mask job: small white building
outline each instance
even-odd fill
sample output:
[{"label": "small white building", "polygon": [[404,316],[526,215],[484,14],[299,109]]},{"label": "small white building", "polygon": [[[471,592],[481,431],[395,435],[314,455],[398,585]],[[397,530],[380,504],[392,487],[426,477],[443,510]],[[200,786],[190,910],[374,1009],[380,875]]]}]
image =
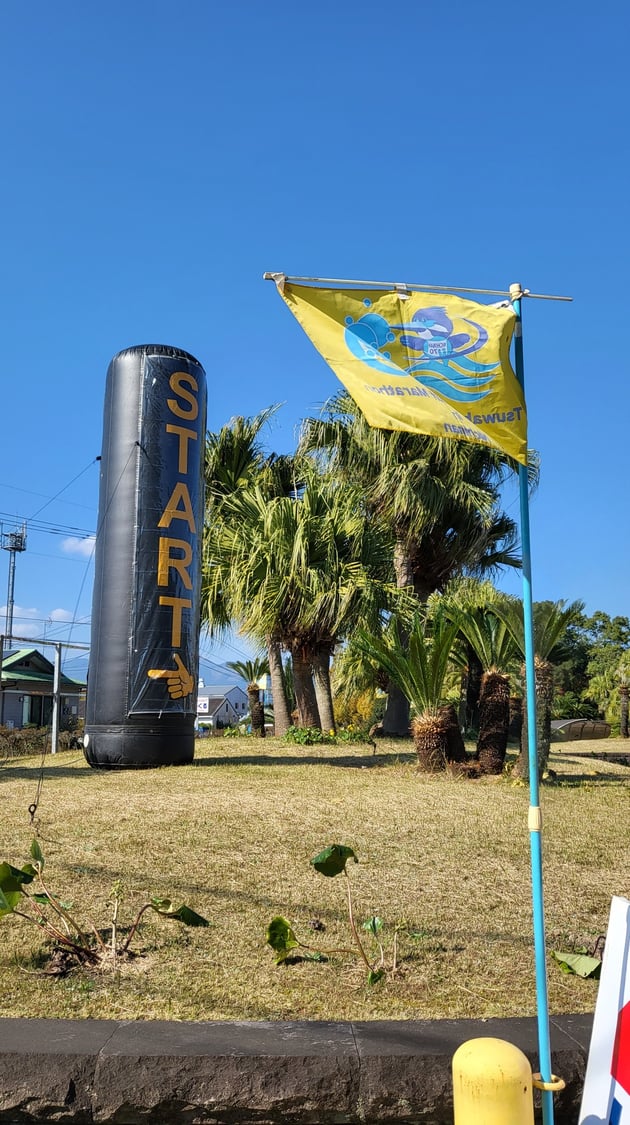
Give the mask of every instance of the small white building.
[{"label": "small white building", "polygon": [[217,730],[236,725],[244,719],[248,712],[248,699],[247,694],[239,685],[200,685],[198,689],[197,704],[197,724],[199,728],[213,729]]}]

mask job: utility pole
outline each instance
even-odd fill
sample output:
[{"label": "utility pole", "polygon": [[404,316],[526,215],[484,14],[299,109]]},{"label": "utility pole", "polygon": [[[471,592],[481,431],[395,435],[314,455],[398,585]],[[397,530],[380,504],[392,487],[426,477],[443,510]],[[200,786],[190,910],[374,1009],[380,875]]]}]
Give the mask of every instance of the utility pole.
[{"label": "utility pole", "polygon": [[0,546],[5,550],[9,551],[10,555],[9,567],[5,633],[9,644],[11,644],[13,621],[14,590],[16,554],[26,550],[26,525],[24,522],[21,529],[8,532],[2,531]]},{"label": "utility pole", "polygon": [[58,750],[60,719],[60,693],[61,671],[61,657],[62,647],[61,643],[55,643],[55,653],[53,691],[52,724],[51,739],[51,753],[56,754]]}]

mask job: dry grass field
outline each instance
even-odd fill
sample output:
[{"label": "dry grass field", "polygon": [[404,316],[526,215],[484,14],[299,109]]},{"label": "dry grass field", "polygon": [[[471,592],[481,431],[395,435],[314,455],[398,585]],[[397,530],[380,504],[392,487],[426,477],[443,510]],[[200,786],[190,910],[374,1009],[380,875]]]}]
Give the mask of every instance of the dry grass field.
[{"label": "dry grass field", "polygon": [[[508,778],[469,780],[417,774],[410,743],[380,743],[376,755],[366,746],[289,747],[274,739],[200,741],[192,766],[147,771],[103,772],[88,769],[80,752],[68,751],[46,760],[42,776],[40,758],[9,760],[0,765],[0,859],[22,865],[34,833],[28,811],[43,776],[35,822],[51,889],[73,904],[76,915],[107,925],[112,882],[123,880],[122,925],[151,893],[186,902],[212,922],[209,929],[188,929],[152,915],[141,929],[136,958],[111,972],[78,970],[60,978],[41,974],[45,963],[41,932],[13,916],[0,920],[0,1016],[153,1019],[381,1019],[506,1016],[535,1013],[526,788]],[[557,743],[551,752],[555,781],[542,787],[547,942],[550,949],[590,948],[605,929],[612,894],[630,895],[630,766],[590,756],[604,751],[630,753],[627,743]],[[325,879],[308,863],[327,843],[350,844],[361,862],[350,867],[357,918],[382,917],[387,950],[398,925],[399,972],[368,988],[361,966],[346,954],[334,954],[325,962],[277,966],[265,939],[265,927],[274,914],[286,914],[304,941],[330,948],[349,945],[343,878]],[[565,975],[549,960],[549,994],[552,1013],[592,1011],[597,983]],[[322,920],[327,930],[313,934],[310,920]]]}]

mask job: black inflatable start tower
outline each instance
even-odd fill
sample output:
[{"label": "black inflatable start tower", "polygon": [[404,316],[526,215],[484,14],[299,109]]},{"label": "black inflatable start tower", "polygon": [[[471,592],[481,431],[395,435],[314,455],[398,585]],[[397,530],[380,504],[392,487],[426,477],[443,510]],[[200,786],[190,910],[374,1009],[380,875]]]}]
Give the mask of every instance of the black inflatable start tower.
[{"label": "black inflatable start tower", "polygon": [[206,391],[204,370],[194,357],[176,348],[147,344],[122,351],[111,362],[107,375],[103,440],[84,748],[90,766],[102,768],[138,768],[189,762],[193,759],[198,661]]}]

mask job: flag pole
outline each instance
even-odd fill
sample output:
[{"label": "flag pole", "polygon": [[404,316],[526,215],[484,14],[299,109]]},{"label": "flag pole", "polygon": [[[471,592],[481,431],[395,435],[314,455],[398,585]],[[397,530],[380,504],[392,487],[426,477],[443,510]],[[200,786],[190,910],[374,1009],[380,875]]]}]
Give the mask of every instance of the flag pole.
[{"label": "flag pole", "polygon": [[[529,508],[529,487],[527,467],[519,463],[519,478],[522,566],[528,742],[529,785],[530,801],[528,819],[530,845],[536,985],[540,1082],[536,1083],[542,1090],[543,1125],[554,1125],[553,1090],[543,1088],[553,1086],[551,1066],[543,895],[542,856],[542,816],[539,800],[539,782],[537,736],[533,615]],[[516,318],[514,335],[515,353],[515,371],[519,382],[524,391],[524,373],[521,299],[525,294],[518,282],[510,286],[510,294]]]},{"label": "flag pole", "polygon": [[[502,290],[436,285],[427,283],[416,283],[336,278],[326,278],[307,276],[288,275],[281,272],[272,272],[268,271],[263,273],[263,280],[272,280],[281,290],[285,283],[302,283],[309,286],[350,286],[360,288],[379,288],[403,291],[408,290],[426,290],[443,293],[468,293],[512,297],[509,292]],[[566,296],[532,293],[528,290],[519,290],[523,297],[562,301],[573,301],[572,296]]]}]

